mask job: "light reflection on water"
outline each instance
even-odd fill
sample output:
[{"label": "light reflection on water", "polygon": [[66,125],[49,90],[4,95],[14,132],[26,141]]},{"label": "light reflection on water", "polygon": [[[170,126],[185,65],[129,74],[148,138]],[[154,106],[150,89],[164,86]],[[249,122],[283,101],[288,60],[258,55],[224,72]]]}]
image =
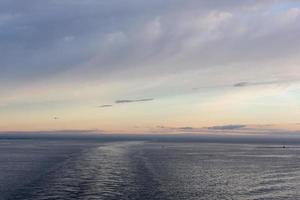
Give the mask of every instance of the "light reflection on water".
[{"label": "light reflection on water", "polygon": [[258,145],[242,145],[191,143],[165,143],[131,142],[93,143],[88,144],[76,143],[48,143],[44,144],[32,142],[15,141],[7,146],[2,143],[0,155],[1,160],[0,173],[0,191],[3,199],[32,199],[36,200],[43,199],[164,199],[211,199],[248,199],[300,199],[300,149],[294,148],[287,149],[273,148],[258,148]]}]

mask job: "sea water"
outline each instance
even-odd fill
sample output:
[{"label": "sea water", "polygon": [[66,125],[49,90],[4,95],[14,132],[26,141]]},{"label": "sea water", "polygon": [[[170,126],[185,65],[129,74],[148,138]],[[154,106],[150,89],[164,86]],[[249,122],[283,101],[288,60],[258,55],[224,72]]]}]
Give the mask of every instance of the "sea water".
[{"label": "sea water", "polygon": [[289,146],[285,148],[271,144],[238,144],[191,142],[164,142],[142,141],[119,141],[63,140],[11,139],[7,140],[3,139],[0,142],[0,200],[8,200],[83,199],[94,199],[113,200],[132,199],[191,200],[195,199],[212,200],[229,199],[244,200],[265,199],[276,200],[289,199],[293,200],[300,199],[300,150],[297,145]]}]

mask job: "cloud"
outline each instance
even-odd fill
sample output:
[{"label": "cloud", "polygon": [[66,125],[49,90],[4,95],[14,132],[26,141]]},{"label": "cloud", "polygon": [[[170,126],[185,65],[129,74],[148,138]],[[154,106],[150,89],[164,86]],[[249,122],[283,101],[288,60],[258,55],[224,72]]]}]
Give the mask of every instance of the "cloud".
[{"label": "cloud", "polygon": [[66,42],[70,42],[74,40],[76,38],[73,36],[66,36],[62,39]]},{"label": "cloud", "polygon": [[244,87],[249,85],[249,83],[247,82],[240,82],[233,85],[235,87]]},{"label": "cloud", "polygon": [[228,83],[220,84],[215,84],[205,86],[197,87],[193,87],[192,90],[196,91],[201,89],[205,90],[212,89],[225,88],[230,87],[234,87],[238,88],[254,86],[258,86],[279,85],[289,85],[291,84],[300,82],[300,78],[286,78],[288,79],[283,79],[268,81],[257,81],[249,82],[245,81],[239,82],[232,84],[226,84]]},{"label": "cloud", "polygon": [[196,128],[190,127],[180,127],[177,129],[184,130],[194,130]]},{"label": "cloud", "polygon": [[100,134],[105,132],[104,130],[96,129],[62,129],[60,130],[52,130],[44,131],[46,130],[34,131],[0,131],[0,136],[5,136],[5,135],[9,136],[9,135],[14,137],[15,136],[19,135],[20,136],[24,136],[28,137],[35,136],[42,136],[40,137],[47,136],[51,136],[52,134],[58,136],[68,136],[66,135],[73,136],[77,135],[80,136],[86,136],[89,134],[93,135],[94,134]]},{"label": "cloud", "polygon": [[256,86],[264,85],[281,84],[288,84],[296,82],[299,82],[300,80],[299,78],[289,79],[276,80],[270,81],[254,82],[239,82],[234,84],[233,87],[239,87]]},{"label": "cloud", "polygon": [[216,126],[206,127],[207,129],[214,130],[236,130],[241,129],[246,127],[246,125],[236,124],[234,125],[228,125]]},{"label": "cloud", "polygon": [[[116,99],[115,104],[124,104],[128,103],[141,102],[151,101],[155,99],[151,98],[145,98],[143,99],[135,99],[131,100],[127,99],[117,100]],[[102,105],[96,107],[102,108],[113,107],[113,104],[104,104]]]},{"label": "cloud", "polygon": [[[34,78],[51,77],[79,67],[87,72],[81,77],[85,79],[92,77],[96,79],[102,78],[109,74],[121,71],[132,73],[131,69],[143,76],[159,76],[166,73],[199,69],[205,70],[214,66],[213,75],[217,71],[230,74],[232,72],[226,70],[226,64],[234,62],[241,65],[232,67],[235,72],[247,71],[249,77],[257,69],[261,68],[262,76],[267,75],[272,68],[276,71],[280,67],[276,66],[260,65],[249,67],[249,62],[268,59],[279,58],[295,55],[299,46],[297,35],[300,27],[295,24],[300,18],[298,9],[288,9],[278,13],[272,13],[270,9],[277,3],[272,1],[259,2],[255,1],[242,1],[238,2],[231,0],[225,3],[214,0],[182,2],[178,0],[172,1],[146,1],[126,0],[121,3],[115,0],[105,2],[93,0],[86,2],[75,2],[66,0],[58,1],[46,0],[42,3],[31,0],[26,5],[17,1],[6,1],[1,1],[1,31],[0,40],[3,52],[0,58],[1,73],[0,78],[7,77],[6,81],[13,77],[19,82],[28,81]],[[294,33],[288,37],[284,37],[289,33]],[[137,71],[134,66],[139,66]]]},{"label": "cloud", "polygon": [[155,99],[153,98],[146,98],[144,99],[140,99],[130,100],[126,99],[120,100],[116,100],[115,103],[118,104],[126,103],[141,102],[152,101]]},{"label": "cloud", "polygon": [[115,102],[116,104],[125,103],[131,103],[136,101],[133,100],[116,100]]},{"label": "cloud", "polygon": [[235,130],[239,130],[247,127],[245,126],[247,125],[234,124],[236,125],[229,125],[215,126],[199,128],[200,127],[190,127],[190,126],[174,128],[179,131],[194,132],[207,132],[208,130],[213,131],[222,131]]},{"label": "cloud", "polygon": [[108,107],[112,107],[114,105],[108,104],[103,104],[105,105],[101,105],[97,107],[103,108]]},{"label": "cloud", "polygon": [[[11,0],[0,0],[0,99],[12,106],[16,103],[43,101],[43,109],[50,111],[47,102],[57,102],[68,110],[79,105],[90,103],[92,99],[113,99],[111,105],[152,101],[154,99],[133,99],[137,97],[155,97],[155,99],[166,97],[170,103],[183,102],[178,110],[161,103],[157,117],[175,113],[178,121],[178,113],[189,112],[188,108],[195,110],[209,101],[217,105],[219,96],[226,103],[230,101],[231,96],[227,94],[227,89],[247,87],[254,85],[272,84],[271,80],[290,80],[299,77],[300,53],[300,10],[294,6],[275,13],[271,9],[280,1],[192,0],[187,1],[177,0],[122,0],[101,1],[97,0],[80,1],[76,0],[46,0],[42,1],[30,0],[23,1]],[[242,120],[251,118],[256,112],[247,113],[248,116],[241,116],[246,104],[257,110],[256,100],[242,101],[238,104],[233,105],[234,109],[226,109],[226,113],[220,113],[215,120],[226,117],[231,118],[240,113]],[[295,91],[282,96],[282,105],[288,107],[294,99],[299,99]],[[201,93],[189,96],[186,91],[198,87],[202,89]],[[218,107],[207,105],[197,118]],[[282,108],[280,119],[284,120],[290,110]],[[19,115],[11,111],[9,115]],[[281,5],[289,1],[282,0]],[[200,97],[199,101],[191,99]],[[215,85],[218,91],[213,91]],[[2,114],[4,119],[7,114]]]},{"label": "cloud", "polygon": [[144,99],[138,99],[134,101],[136,102],[140,102],[149,101],[153,101],[155,99],[153,98],[146,98]]}]

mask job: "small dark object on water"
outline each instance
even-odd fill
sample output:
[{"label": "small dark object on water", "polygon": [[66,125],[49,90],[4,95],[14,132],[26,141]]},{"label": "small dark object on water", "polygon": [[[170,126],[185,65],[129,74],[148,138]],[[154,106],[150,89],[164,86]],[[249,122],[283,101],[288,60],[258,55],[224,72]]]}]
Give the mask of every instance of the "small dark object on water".
[{"label": "small dark object on water", "polygon": [[284,144],[282,148],[286,148]]}]

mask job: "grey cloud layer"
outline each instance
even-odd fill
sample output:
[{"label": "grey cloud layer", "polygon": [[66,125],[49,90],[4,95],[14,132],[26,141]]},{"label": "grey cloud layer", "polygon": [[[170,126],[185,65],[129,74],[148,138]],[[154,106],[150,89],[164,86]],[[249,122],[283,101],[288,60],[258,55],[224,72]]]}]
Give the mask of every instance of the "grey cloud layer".
[{"label": "grey cloud layer", "polygon": [[291,56],[298,57],[300,26],[297,22],[300,18],[300,10],[283,10],[272,14],[272,8],[277,1],[239,1],[193,0],[187,1],[172,0],[162,1],[156,0],[150,1],[126,0],[121,2],[116,0],[106,1],[90,0],[86,1],[72,0],[47,0],[43,1],[29,0],[25,2],[13,0],[3,0],[0,4],[0,52],[0,83],[11,86],[35,79],[41,79],[80,69],[84,78],[97,79],[116,72],[127,70],[140,76],[156,76],[188,70],[210,69],[212,74],[223,73],[229,77],[234,76],[232,72],[228,72],[223,66],[233,63],[247,63],[234,67],[234,72],[248,69],[251,76],[255,77],[257,69],[263,69],[262,77],[268,76],[272,73],[279,77],[280,67],[276,66],[257,66],[255,61],[260,60],[266,61]]}]

